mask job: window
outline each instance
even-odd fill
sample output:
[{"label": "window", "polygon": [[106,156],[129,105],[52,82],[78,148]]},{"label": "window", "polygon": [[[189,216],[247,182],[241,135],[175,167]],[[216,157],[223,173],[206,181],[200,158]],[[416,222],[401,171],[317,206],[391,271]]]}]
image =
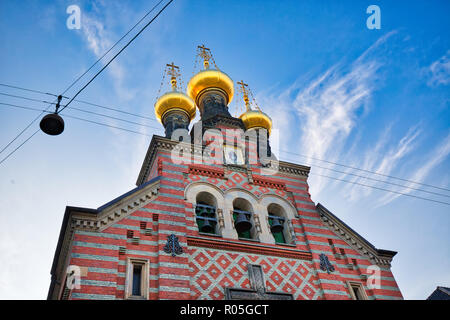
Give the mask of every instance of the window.
[{"label": "window", "polygon": [[284,218],[269,214],[268,218],[269,220],[269,225],[271,229],[271,231],[276,243],[286,243],[286,239],[285,239],[283,231],[284,227]]},{"label": "window", "polygon": [[286,234],[287,236],[285,225],[286,219],[282,207],[277,204],[270,204],[268,207],[268,220],[271,232],[274,238],[276,243],[287,243],[286,238]]},{"label": "window", "polygon": [[141,296],[142,273],[142,265],[136,264],[134,265],[133,266],[133,272],[132,291],[132,295],[135,296]]},{"label": "window", "polygon": [[149,263],[147,259],[142,259],[128,258],[127,263],[127,274],[125,290],[125,299],[148,299],[149,275]]},{"label": "window", "polygon": [[238,198],[233,201],[233,215],[234,225],[236,230],[238,234],[238,239],[254,239],[254,234],[252,218],[252,211],[250,203],[243,199]]},{"label": "window", "polygon": [[362,283],[356,282],[348,282],[347,284],[350,290],[350,294],[353,300],[365,300],[369,299],[367,297],[364,289]]},{"label": "window", "polygon": [[215,198],[210,194],[206,192],[202,192],[197,195],[195,210],[197,223],[199,232],[213,234],[217,234],[217,230],[216,225],[217,227],[216,208],[217,206]]}]

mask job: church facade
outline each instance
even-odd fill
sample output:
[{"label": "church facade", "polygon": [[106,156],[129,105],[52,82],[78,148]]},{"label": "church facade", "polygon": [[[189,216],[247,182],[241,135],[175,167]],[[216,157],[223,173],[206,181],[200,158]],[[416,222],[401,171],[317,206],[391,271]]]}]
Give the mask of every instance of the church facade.
[{"label": "church facade", "polygon": [[[396,252],[376,248],[321,204],[314,204],[308,191],[309,167],[278,160],[270,149],[271,119],[254,104],[248,87],[243,81],[236,83],[242,94],[246,110],[239,118],[229,115],[228,106],[235,94],[235,85],[229,76],[210,64],[213,60],[209,49],[201,46],[199,52],[204,68],[190,79],[185,94],[179,90],[178,69],[173,63],[166,68],[172,88],[159,98],[155,106],[155,114],[165,129],[165,137],[153,135],[134,189],[96,209],[75,207],[66,208],[52,267],[48,299],[252,299],[305,300],[324,299],[403,299],[391,270],[391,263]],[[188,129],[198,110],[201,119]]]}]

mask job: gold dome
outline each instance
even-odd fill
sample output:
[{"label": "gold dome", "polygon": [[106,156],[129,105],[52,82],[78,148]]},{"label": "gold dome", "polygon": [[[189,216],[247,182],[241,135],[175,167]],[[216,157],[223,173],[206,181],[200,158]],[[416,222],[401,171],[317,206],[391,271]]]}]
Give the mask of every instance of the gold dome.
[{"label": "gold dome", "polygon": [[187,94],[198,104],[197,98],[200,92],[205,89],[210,88],[218,88],[222,90],[226,93],[228,99],[226,103],[228,105],[232,100],[234,93],[234,86],[233,82],[229,76],[222,72],[218,70],[210,69],[205,70],[201,71],[192,77],[189,82],[187,88]]},{"label": "gold dome", "polygon": [[167,112],[178,109],[184,111],[188,116],[190,121],[194,118],[196,113],[196,109],[194,101],[186,95],[180,92],[173,91],[165,94],[159,98],[155,104],[155,114],[157,119],[162,123],[162,120]]},{"label": "gold dome", "polygon": [[272,121],[270,117],[263,112],[261,111],[252,110],[248,110],[248,111],[244,113],[239,117],[243,122],[245,126],[246,130],[254,128],[265,128],[269,133],[270,135],[272,126]]}]

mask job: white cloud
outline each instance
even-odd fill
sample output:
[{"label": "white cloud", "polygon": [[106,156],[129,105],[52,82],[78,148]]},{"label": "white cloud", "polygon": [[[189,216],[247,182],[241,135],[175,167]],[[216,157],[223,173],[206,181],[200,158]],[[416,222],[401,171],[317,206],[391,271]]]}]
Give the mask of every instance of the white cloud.
[{"label": "white cloud", "polygon": [[[94,54],[97,59],[99,58],[112,47],[114,43],[112,39],[118,39],[120,38],[106,31],[103,22],[88,13],[84,13],[82,23],[82,35],[86,42],[88,47]],[[127,100],[132,98],[134,95],[132,91],[128,88],[124,88],[126,72],[126,68],[115,59],[108,67],[106,71],[110,73],[115,81],[115,88],[120,97]],[[117,47],[104,57],[101,62],[104,66],[108,62],[119,49],[121,46]]]},{"label": "white cloud", "polygon": [[[407,180],[413,181],[417,182],[422,183],[429,173],[437,166],[446,159],[450,152],[450,134],[427,155],[427,159],[424,164],[416,169],[414,174],[410,176]],[[399,194],[387,194],[381,198],[378,205],[385,205],[391,202],[400,196]],[[398,191],[407,194],[412,193],[410,192],[414,191],[408,188],[404,188]],[[412,183],[406,183],[404,186],[417,188],[419,185]]]},{"label": "white cloud", "polygon": [[446,85],[450,83],[450,49],[443,56],[429,66],[428,70],[430,77],[427,83],[430,86]]},{"label": "white cloud", "polygon": [[[377,76],[376,72],[381,65],[374,53],[378,47],[396,32],[391,32],[377,41],[352,63],[347,70],[339,63],[331,67],[318,77],[312,80],[308,85],[301,87],[301,80],[297,82],[277,96],[271,96],[264,98],[258,97],[264,104],[273,106],[269,112],[273,119],[274,123],[280,125],[281,136],[288,136],[289,139],[284,138],[283,145],[295,146],[293,151],[310,158],[325,159],[333,161],[341,154],[349,136],[357,125],[358,119],[358,111],[368,109],[368,102],[372,94]],[[311,195],[317,196],[326,184],[320,176],[310,176]],[[316,167],[315,172],[321,172]],[[326,180],[329,186],[330,181]]]}]

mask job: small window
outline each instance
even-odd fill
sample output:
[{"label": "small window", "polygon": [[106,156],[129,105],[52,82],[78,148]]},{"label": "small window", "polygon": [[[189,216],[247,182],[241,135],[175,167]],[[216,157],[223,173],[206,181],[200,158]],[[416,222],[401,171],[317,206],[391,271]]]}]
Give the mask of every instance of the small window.
[{"label": "small window", "polygon": [[133,266],[133,274],[132,291],[132,295],[135,296],[141,296],[142,276],[142,265],[136,264],[134,265]]},{"label": "small window", "polygon": [[127,263],[127,273],[125,295],[125,299],[148,299],[148,295],[149,291],[148,289],[149,285],[148,281],[149,277],[149,261],[145,259],[128,258]]},{"label": "small window", "polygon": [[255,237],[254,232],[255,234],[254,228],[252,216],[253,217],[252,208],[249,202],[241,198],[238,198],[233,201],[233,215],[234,225],[238,235],[238,239],[254,239]]},{"label": "small window", "polygon": [[350,293],[353,300],[367,300],[367,296],[366,295],[363,287],[361,283],[355,282],[350,282],[349,281],[348,286],[350,289]]},{"label": "small window", "polygon": [[195,210],[196,216],[196,221],[198,226],[199,232],[213,234],[217,234],[217,230],[216,225],[217,227],[216,208],[217,206],[215,198],[210,194],[206,192],[202,192],[197,195],[196,202]]},{"label": "small window", "polygon": [[[235,223],[235,227],[238,234],[238,238],[243,239],[252,239],[251,230],[251,214],[250,212],[238,209],[234,209],[233,212],[233,218]],[[244,225],[245,224],[249,227],[245,227],[245,231],[240,229],[240,225]]]},{"label": "small window", "polygon": [[[268,219],[272,234],[274,238],[276,243],[286,243],[286,240],[284,234],[284,218],[273,215],[269,213]],[[279,227],[276,230],[275,227]]]},{"label": "small window", "polygon": [[276,243],[283,244],[290,242],[290,236],[288,231],[286,227],[286,216],[284,211],[282,207],[278,204],[272,203],[267,207],[268,213],[268,221],[271,232],[274,238]]}]

